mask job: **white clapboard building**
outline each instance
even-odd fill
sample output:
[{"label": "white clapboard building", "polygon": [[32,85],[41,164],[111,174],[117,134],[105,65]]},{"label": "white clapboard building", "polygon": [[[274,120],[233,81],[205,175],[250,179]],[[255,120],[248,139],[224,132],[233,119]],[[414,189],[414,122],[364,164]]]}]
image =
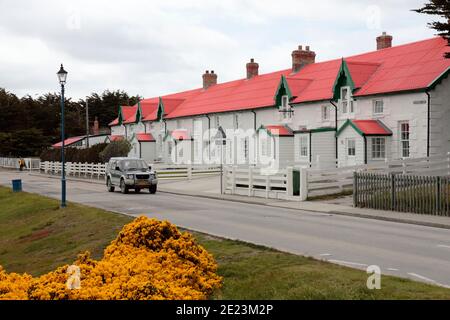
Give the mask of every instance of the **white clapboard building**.
[{"label": "white clapboard building", "polygon": [[[150,161],[178,162],[181,152],[192,162],[210,161],[220,159],[228,163],[257,164],[264,156],[271,155],[283,166],[300,165],[322,168],[341,167],[394,159],[443,154],[450,151],[450,60],[443,57],[448,49],[446,39],[438,37],[392,47],[392,37],[384,33],[376,39],[377,51],[316,63],[316,54],[308,47],[300,46],[291,53],[292,68],[265,74],[258,74],[258,64],[252,59],[246,65],[246,78],[218,84],[217,75],[214,71],[206,71],[203,75],[203,86],[196,89],[143,100],[136,105],[120,107],[118,117],[110,125],[114,139],[123,138],[132,141],[134,155],[139,155]],[[139,141],[139,135],[146,135],[144,140]],[[262,142],[261,135],[269,137]],[[182,143],[186,145],[180,152]],[[216,143],[220,139],[225,143]]]}]

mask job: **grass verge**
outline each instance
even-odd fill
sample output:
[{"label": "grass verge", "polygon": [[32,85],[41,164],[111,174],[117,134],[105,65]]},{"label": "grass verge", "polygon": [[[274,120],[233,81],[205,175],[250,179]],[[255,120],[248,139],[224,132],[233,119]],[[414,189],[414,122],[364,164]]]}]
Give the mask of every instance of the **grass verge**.
[{"label": "grass verge", "polygon": [[[366,286],[367,273],[309,258],[281,252],[267,248],[237,241],[232,241],[193,232],[197,239],[209,252],[213,254],[219,265],[219,274],[224,277],[224,287],[211,298],[218,299],[450,299],[450,290],[443,288],[394,277],[382,276],[381,290],[368,290]],[[130,222],[133,218],[98,209],[70,203],[66,209],[60,210],[58,201],[30,193],[13,193],[7,188],[0,187],[0,263],[8,272],[26,272],[36,276],[47,272],[62,264],[71,263],[79,253],[89,249],[95,259],[101,258],[103,250],[117,234],[124,224]]]}]

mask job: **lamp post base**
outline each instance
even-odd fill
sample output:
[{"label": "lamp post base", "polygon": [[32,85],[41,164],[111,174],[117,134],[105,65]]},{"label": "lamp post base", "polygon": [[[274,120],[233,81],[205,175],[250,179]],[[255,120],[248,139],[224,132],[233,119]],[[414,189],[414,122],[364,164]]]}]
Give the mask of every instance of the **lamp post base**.
[{"label": "lamp post base", "polygon": [[63,178],[61,180],[62,193],[61,204],[61,208],[65,208],[66,206],[66,180],[67,179]]}]

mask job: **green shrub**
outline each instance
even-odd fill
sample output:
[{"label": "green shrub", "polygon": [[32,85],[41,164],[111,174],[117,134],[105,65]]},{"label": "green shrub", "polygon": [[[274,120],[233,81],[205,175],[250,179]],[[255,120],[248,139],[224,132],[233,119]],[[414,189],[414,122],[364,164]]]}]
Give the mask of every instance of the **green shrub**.
[{"label": "green shrub", "polygon": [[100,151],[100,158],[103,162],[107,162],[113,157],[126,157],[132,148],[130,142],[126,140],[122,140],[120,141],[114,141],[107,145],[101,153]]},{"label": "green shrub", "polygon": [[[71,147],[65,148],[65,161],[68,162],[94,163],[98,163],[102,162],[100,155],[101,152],[107,147],[108,143],[100,143],[85,149],[80,149]],[[61,149],[47,149],[42,152],[40,156],[41,161],[61,161]]]}]

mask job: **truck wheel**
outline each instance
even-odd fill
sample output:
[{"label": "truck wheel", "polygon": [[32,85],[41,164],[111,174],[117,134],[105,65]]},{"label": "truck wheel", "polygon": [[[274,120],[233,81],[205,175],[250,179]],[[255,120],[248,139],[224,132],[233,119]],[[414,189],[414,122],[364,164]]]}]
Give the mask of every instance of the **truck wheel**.
[{"label": "truck wheel", "polygon": [[115,190],[115,188],[112,184],[110,178],[108,178],[107,181],[107,188],[109,192],[114,192]]},{"label": "truck wheel", "polygon": [[122,179],[120,183],[120,187],[122,195],[123,194],[127,194],[128,192],[128,188],[125,183],[123,179]]},{"label": "truck wheel", "polygon": [[155,194],[157,190],[157,185],[151,185],[149,188],[150,195],[151,194]]}]

